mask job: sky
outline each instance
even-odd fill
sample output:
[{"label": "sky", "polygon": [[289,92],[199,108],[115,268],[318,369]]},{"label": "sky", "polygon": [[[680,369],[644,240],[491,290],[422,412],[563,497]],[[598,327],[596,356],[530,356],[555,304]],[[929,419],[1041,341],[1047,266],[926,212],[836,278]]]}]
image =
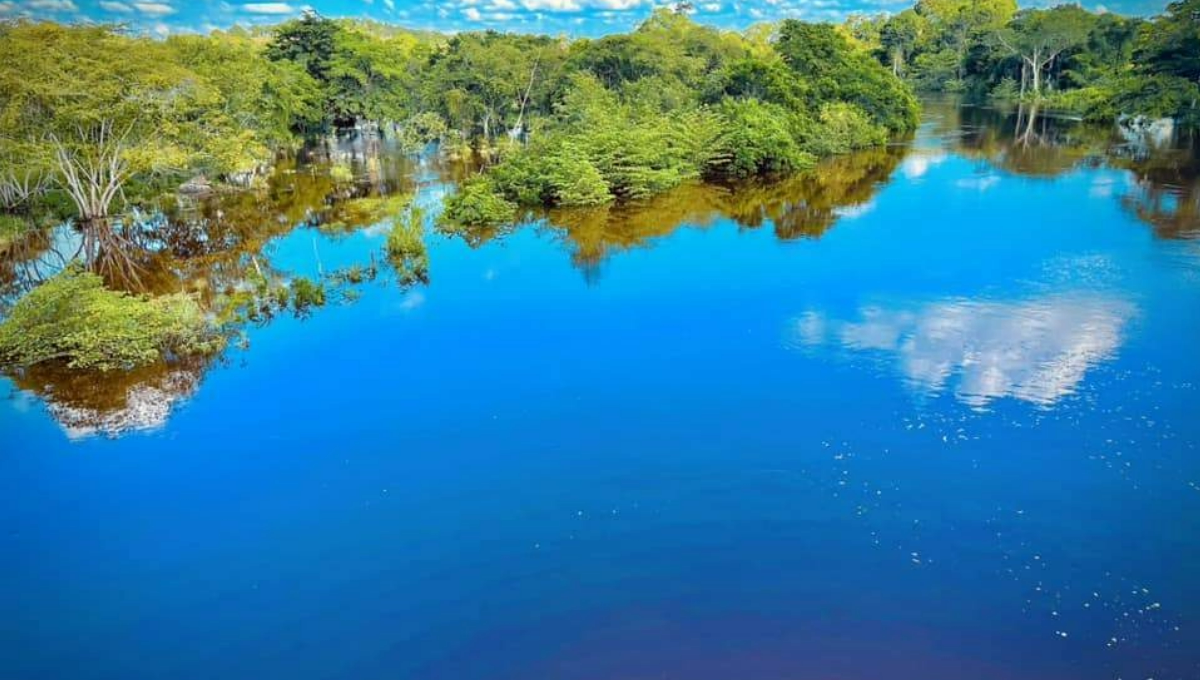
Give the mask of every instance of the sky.
[{"label": "sky", "polygon": [[[273,24],[299,15],[307,7],[327,16],[368,18],[415,28],[451,32],[492,28],[501,31],[592,36],[626,31],[643,21],[656,5],[669,4],[663,0],[312,0],[276,2],[247,2],[240,0],[0,0],[0,17],[50,19],[65,22],[120,22],[154,35],[203,32],[239,25]],[[852,13],[897,12],[910,6],[914,0],[693,0],[695,19],[707,24],[740,29],[761,21],[796,18],[812,21],[840,21]],[[1081,3],[1089,9],[1147,16],[1162,12],[1167,0],[1106,0]],[[1036,0],[1022,5],[1062,4],[1053,0]]]}]

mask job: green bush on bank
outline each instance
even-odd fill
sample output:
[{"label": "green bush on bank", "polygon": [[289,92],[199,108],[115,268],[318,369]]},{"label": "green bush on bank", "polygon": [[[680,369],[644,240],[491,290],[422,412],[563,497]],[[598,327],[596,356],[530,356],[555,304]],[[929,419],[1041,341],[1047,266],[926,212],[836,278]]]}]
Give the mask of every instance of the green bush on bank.
[{"label": "green bush on bank", "polygon": [[177,357],[212,354],[222,348],[224,339],[207,319],[195,299],[181,294],[153,297],[136,296],[107,289],[100,277],[77,266],[71,266],[30,292],[13,307],[11,314],[0,326],[0,363],[27,366],[52,361],[62,361],[72,368],[88,368],[102,370],[127,369]]},{"label": "green bush on bank", "polygon": [[494,183],[485,176],[478,176],[463,183],[457,193],[446,198],[445,203],[444,218],[453,223],[472,226],[495,225],[511,221],[515,217],[517,206],[498,192]]},{"label": "green bush on bank", "polygon": [[722,178],[744,178],[760,175],[778,175],[812,167],[816,159],[800,147],[797,138],[793,116],[781,106],[752,99],[739,100],[727,99],[721,103],[720,113],[725,129],[717,146],[717,152],[707,165],[706,175]]},{"label": "green bush on bank", "polygon": [[825,156],[846,153],[853,150],[884,144],[888,138],[888,133],[883,127],[873,124],[870,118],[858,107],[847,103],[837,102],[825,104],[820,111],[819,121],[807,145],[810,151],[819,156]]}]

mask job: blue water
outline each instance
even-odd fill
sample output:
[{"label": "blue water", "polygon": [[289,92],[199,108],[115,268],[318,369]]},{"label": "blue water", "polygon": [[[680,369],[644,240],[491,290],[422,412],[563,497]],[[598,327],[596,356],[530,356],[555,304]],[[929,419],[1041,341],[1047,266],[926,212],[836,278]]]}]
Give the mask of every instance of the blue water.
[{"label": "blue water", "polygon": [[[4,383],[0,414],[0,676],[6,679],[256,678],[591,679],[687,678],[1187,679],[1200,677],[1200,358],[1200,241],[1164,238],[1120,200],[1138,189],[1130,170],[1087,162],[1050,177],[1015,174],[998,161],[970,155],[932,120],[870,199],[847,207],[822,237],[786,241],[713,214],[630,248],[615,247],[588,273],[572,262],[572,241],[551,225],[532,225],[474,248],[457,237],[430,234],[430,284],[404,290],[385,278],[365,286],[361,299],[253,328],[248,350],[235,350],[151,428],[110,437],[66,429],[39,397]],[[272,243],[273,255],[301,271],[315,269],[314,237],[325,269],[352,263],[384,243],[380,229],[334,239],[303,228]],[[443,184],[426,176],[421,199],[435,205]]]}]

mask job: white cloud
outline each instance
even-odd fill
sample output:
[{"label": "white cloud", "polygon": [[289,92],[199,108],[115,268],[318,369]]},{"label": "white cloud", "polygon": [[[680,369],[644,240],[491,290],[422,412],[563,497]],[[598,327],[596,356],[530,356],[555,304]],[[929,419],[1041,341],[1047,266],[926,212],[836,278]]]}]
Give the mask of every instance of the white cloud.
[{"label": "white cloud", "polygon": [[150,16],[164,16],[176,13],[178,10],[169,4],[161,2],[133,2],[133,7],[140,13]]},{"label": "white cloud", "polygon": [[49,12],[73,12],[78,10],[77,5],[71,0],[30,0],[24,4],[28,9],[39,10]]},{"label": "white cloud", "polygon": [[117,13],[129,13],[133,11],[132,7],[125,3],[107,0],[101,0],[98,5],[105,11]]},{"label": "white cloud", "polygon": [[520,6],[529,11],[566,12],[578,12],[586,10],[596,10],[623,11],[645,6],[650,4],[650,0],[519,0]]},{"label": "white cloud", "polygon": [[286,3],[275,2],[273,3],[251,3],[242,5],[238,8],[247,13],[254,14],[277,15],[291,14],[296,11],[290,4]]}]

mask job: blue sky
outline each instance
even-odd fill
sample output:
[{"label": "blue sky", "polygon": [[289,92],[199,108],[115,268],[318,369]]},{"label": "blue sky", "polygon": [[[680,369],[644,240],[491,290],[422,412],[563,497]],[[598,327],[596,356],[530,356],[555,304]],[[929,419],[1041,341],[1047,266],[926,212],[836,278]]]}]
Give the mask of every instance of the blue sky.
[{"label": "blue sky", "polygon": [[[248,2],[241,0],[0,0],[0,17],[28,17],[72,21],[122,22],[158,36],[176,32],[201,32],[238,25],[276,23],[299,14],[307,6],[329,16],[367,17],[416,28],[456,31],[486,28],[511,31],[591,36],[627,30],[644,19],[662,0],[319,0],[272,2]],[[738,29],[760,21],[794,17],[812,21],[839,20],[853,12],[895,12],[910,6],[913,0],[694,0],[696,18],[705,23]],[[1161,12],[1167,0],[1108,0],[1082,3],[1091,9],[1105,9],[1126,14],[1151,15]],[[1060,4],[1051,0],[1037,0],[1036,5]]]}]

